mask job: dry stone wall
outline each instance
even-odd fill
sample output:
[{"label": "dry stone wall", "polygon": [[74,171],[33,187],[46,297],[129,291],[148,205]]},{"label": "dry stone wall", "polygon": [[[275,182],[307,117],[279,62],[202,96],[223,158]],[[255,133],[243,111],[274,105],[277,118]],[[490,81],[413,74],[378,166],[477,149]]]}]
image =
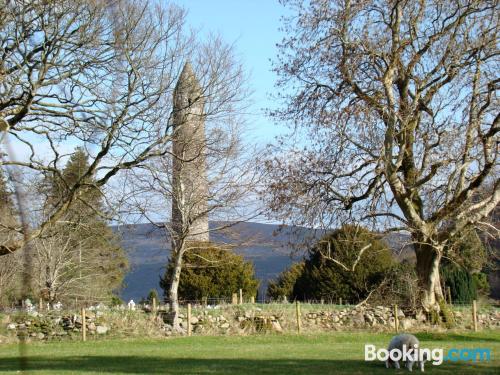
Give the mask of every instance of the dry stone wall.
[{"label": "dry stone wall", "polygon": [[[222,334],[237,335],[271,333],[291,333],[297,331],[297,320],[296,311],[293,305],[229,305],[203,309],[195,307],[191,317],[191,329],[193,335],[218,335]],[[301,333],[310,333],[357,330],[394,332],[395,326],[394,309],[384,306],[334,307],[330,305],[323,308],[319,305],[312,308],[303,307],[300,315]],[[187,333],[187,317],[185,313],[180,314],[181,332],[174,332],[171,326],[164,322],[165,310],[161,308],[156,314],[146,311],[108,310],[88,312],[85,321],[88,339],[111,336],[116,337],[163,337]],[[6,342],[18,339],[37,340],[80,340],[83,323],[79,313],[66,313],[55,311],[39,313],[35,312],[26,313],[0,314],[0,342]],[[426,315],[411,316],[398,309],[397,313],[399,322],[400,331],[444,330],[444,328],[431,325]],[[479,310],[478,325],[479,329],[500,329],[500,309]],[[473,329],[470,311],[466,308],[454,312],[457,330]]]}]

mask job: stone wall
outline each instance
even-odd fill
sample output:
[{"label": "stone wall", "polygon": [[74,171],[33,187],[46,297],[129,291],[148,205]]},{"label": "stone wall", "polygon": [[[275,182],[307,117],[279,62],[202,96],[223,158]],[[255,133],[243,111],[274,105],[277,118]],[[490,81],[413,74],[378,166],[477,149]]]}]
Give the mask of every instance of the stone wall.
[{"label": "stone wall", "polygon": [[[83,323],[81,314],[62,314],[55,311],[47,314],[43,314],[36,312],[8,315],[4,315],[2,319],[2,324],[7,332],[8,336],[15,336],[19,338],[43,340],[66,339],[80,339]],[[106,319],[103,312],[99,312],[86,317],[86,321],[87,335],[91,336],[98,335],[105,335],[110,329],[109,325],[105,323]]]},{"label": "stone wall", "polygon": [[[291,304],[273,305],[228,305],[205,309],[194,306],[191,321],[192,334],[197,335],[216,335],[225,334],[238,335],[272,333],[292,333],[297,331],[297,323],[295,306]],[[392,308],[381,306],[341,307],[330,305],[317,305],[313,308],[303,306],[301,313],[301,330],[304,334],[335,331],[352,331],[357,330],[394,332],[394,312]],[[119,337],[162,337],[187,333],[187,317],[184,311],[180,316],[183,332],[173,332],[172,327],[165,323],[163,318],[167,311],[163,309],[154,314],[145,311],[109,310],[87,312],[86,320],[87,336],[91,339],[108,336]],[[23,338],[30,340],[80,340],[83,323],[80,314],[53,311],[42,313],[33,312],[29,313],[3,314],[0,319],[0,343]],[[399,330],[408,332],[445,330],[444,328],[431,325],[428,318],[423,314],[413,317],[398,309]],[[482,309],[478,315],[478,329],[500,329],[500,309]],[[470,310],[466,308],[454,311],[457,330],[471,330],[472,326]]]},{"label": "stone wall", "polygon": [[[243,334],[265,332],[296,332],[297,328],[296,312],[292,304],[291,308],[278,309],[237,308],[221,310],[219,315],[205,311],[200,314],[194,314],[191,320],[193,332],[206,334],[223,333]],[[362,306],[328,309],[320,309],[316,308],[312,311],[303,308],[301,312],[301,331],[305,333],[312,332],[349,330],[394,331],[395,327],[394,309],[382,306]],[[416,316],[405,315],[405,313],[399,308],[397,312],[400,331],[411,331],[434,330],[440,328],[431,324],[429,317],[424,314]],[[500,310],[493,309],[478,314],[478,326],[482,329],[500,329]],[[469,311],[455,311],[456,329],[472,329],[472,321]],[[185,316],[181,315],[182,327],[186,328],[187,320]]]}]

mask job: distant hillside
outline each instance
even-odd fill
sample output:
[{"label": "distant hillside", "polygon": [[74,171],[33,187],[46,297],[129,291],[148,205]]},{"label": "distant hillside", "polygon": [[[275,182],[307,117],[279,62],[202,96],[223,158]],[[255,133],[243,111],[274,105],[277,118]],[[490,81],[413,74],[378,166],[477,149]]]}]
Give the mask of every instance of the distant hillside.
[{"label": "distant hillside", "polygon": [[[281,231],[278,225],[254,223],[249,222],[238,224],[224,231],[211,233],[211,239],[215,242],[235,244],[235,251],[254,263],[257,278],[260,280],[259,296],[264,296],[269,280],[274,279],[293,262],[302,258],[303,252],[295,250],[291,244],[304,243],[313,243],[323,232],[317,232],[302,228],[283,228]],[[137,300],[146,296],[150,289],[156,288],[161,296],[159,285],[160,275],[163,275],[170,252],[170,242],[163,231],[150,224],[138,224],[117,227],[113,228],[122,236],[122,243],[127,253],[131,268],[125,279],[125,286],[121,294],[122,298],[127,301],[131,299]],[[413,252],[409,246],[404,246],[401,252],[400,247],[406,242],[407,236],[394,234],[387,237],[386,241],[393,250],[397,259],[414,258]],[[220,227],[222,223],[211,223],[211,228]]]},{"label": "distant hillside", "polygon": [[[254,223],[240,223],[228,229],[211,234],[211,239],[215,242],[226,243],[235,245],[235,251],[254,263],[257,278],[261,281],[259,295],[264,295],[269,280],[274,278],[294,261],[291,255],[293,250],[290,244],[302,241],[308,236],[312,236],[314,232],[301,229],[285,229],[278,232],[279,226],[275,225]],[[150,289],[156,288],[160,294],[159,279],[163,273],[170,254],[170,242],[163,231],[150,224],[138,224],[122,226],[113,228],[122,236],[122,244],[126,250],[131,268],[125,279],[125,286],[121,294],[122,298],[127,301],[131,299],[137,300],[147,295]],[[222,223],[211,223],[212,228],[219,227]],[[303,255],[299,254],[294,258],[296,260]]]}]

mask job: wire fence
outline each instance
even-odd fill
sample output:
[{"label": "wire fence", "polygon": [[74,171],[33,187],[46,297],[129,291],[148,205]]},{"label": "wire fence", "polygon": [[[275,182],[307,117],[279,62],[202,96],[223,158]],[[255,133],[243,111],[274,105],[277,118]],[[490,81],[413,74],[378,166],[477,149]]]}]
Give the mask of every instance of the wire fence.
[{"label": "wire fence", "polygon": [[[114,308],[119,310],[128,309],[143,309],[147,310],[153,303],[145,301],[137,302],[133,300],[112,304],[110,304],[110,298],[75,298],[71,299],[64,299],[64,303],[58,302],[51,304],[43,299],[33,300],[28,299],[7,305],[0,305],[0,312],[40,310],[64,310],[71,311],[90,307],[99,309]],[[281,300],[265,298],[259,299],[251,298],[242,298],[238,297],[210,297],[199,299],[179,299],[178,304],[185,307],[189,304],[193,307],[205,307],[209,309],[219,307],[230,305],[253,305],[265,308],[276,306],[280,306],[283,308],[292,308],[295,301],[279,299]],[[299,301],[303,307],[313,309],[336,309],[359,306],[364,304],[341,299],[331,299],[311,300]],[[471,300],[466,302],[460,302],[446,303],[447,307],[455,311],[470,310],[474,304]],[[477,301],[477,308],[487,310],[500,309],[500,305],[490,303],[489,301]],[[168,299],[155,301],[156,305],[164,309],[169,303]],[[408,311],[407,307],[398,306],[404,311]],[[393,306],[393,304],[383,306]]]},{"label": "wire fence", "polygon": [[[3,321],[3,330],[7,325],[13,334],[46,339],[53,337],[69,336],[78,339],[100,338],[103,334],[118,337],[158,337],[176,335],[211,335],[228,334],[233,335],[294,333],[305,334],[340,331],[411,332],[429,331],[464,330],[500,329],[500,308],[483,302],[459,303],[444,306],[439,314],[430,312],[405,310],[396,305],[375,306],[364,304],[360,305],[332,303],[325,301],[282,302],[274,301],[256,301],[250,298],[245,299],[235,298],[204,298],[200,300],[185,300],[180,302],[177,322],[180,326],[175,330],[168,304],[154,300],[143,304],[137,304],[132,301],[126,304],[115,306],[107,306],[101,300],[91,305],[88,300],[84,305],[57,305],[33,304],[26,300],[24,305],[2,310],[3,314],[10,317],[7,321]],[[45,333],[40,327],[47,327]]]}]

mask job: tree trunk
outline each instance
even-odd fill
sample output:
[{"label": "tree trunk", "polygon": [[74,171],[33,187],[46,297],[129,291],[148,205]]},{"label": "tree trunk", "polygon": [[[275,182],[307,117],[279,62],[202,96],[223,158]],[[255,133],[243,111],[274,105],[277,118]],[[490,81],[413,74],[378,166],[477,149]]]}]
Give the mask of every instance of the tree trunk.
[{"label": "tree trunk", "polygon": [[53,309],[56,302],[56,296],[54,291],[52,287],[50,287],[48,291],[48,295],[49,299],[48,302],[51,309]]},{"label": "tree trunk", "polygon": [[55,303],[55,300],[56,296],[54,284],[51,277],[52,273],[50,267],[46,265],[46,270],[45,268],[46,274],[45,285],[47,293],[47,299],[50,307],[52,310]]},{"label": "tree trunk", "polygon": [[440,310],[439,302],[443,299],[439,269],[443,247],[434,245],[426,241],[413,238],[415,239],[416,265],[416,269],[419,282],[421,303],[425,311],[429,312],[434,311],[439,312]]},{"label": "tree trunk", "polygon": [[169,304],[169,319],[170,323],[175,331],[180,331],[181,329],[179,322],[179,311],[178,294],[178,290],[180,279],[181,272],[182,268],[182,251],[177,251],[174,256],[173,263],[172,273],[170,279],[170,283],[168,292]]}]

